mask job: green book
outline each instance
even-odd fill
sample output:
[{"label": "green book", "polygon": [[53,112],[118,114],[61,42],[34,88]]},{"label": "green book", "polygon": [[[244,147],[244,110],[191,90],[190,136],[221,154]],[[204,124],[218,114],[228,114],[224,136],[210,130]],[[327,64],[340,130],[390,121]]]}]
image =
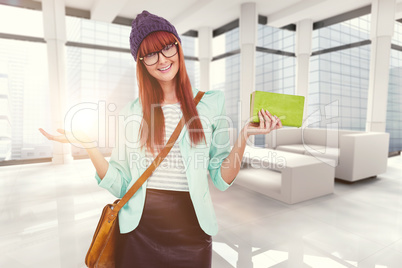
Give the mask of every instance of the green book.
[{"label": "green book", "polygon": [[254,91],[250,96],[250,112],[251,122],[259,123],[258,111],[262,109],[267,110],[273,115],[276,115],[281,121],[284,126],[288,126],[301,127],[303,119],[303,115],[305,98],[304,96],[292,95],[276,93],[260,91]]}]

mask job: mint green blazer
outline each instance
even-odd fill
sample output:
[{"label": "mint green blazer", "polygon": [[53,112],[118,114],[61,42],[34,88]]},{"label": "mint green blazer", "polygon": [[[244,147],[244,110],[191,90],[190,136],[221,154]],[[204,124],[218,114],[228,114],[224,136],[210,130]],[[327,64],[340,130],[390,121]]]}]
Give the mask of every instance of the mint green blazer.
[{"label": "mint green blazer", "polygon": [[[178,139],[180,149],[186,168],[190,196],[200,225],[204,232],[210,235],[215,235],[218,231],[218,226],[209,190],[207,170],[215,186],[222,191],[227,189],[231,184],[227,184],[222,178],[220,168],[223,161],[229,154],[230,150],[229,135],[229,120],[225,114],[224,94],[220,91],[207,91],[197,106],[198,112],[203,126],[207,144],[203,143],[191,147],[188,130],[184,127]],[[101,180],[97,173],[95,177],[99,186],[105,188],[116,197],[121,198],[147,168],[142,160],[145,156],[145,149],[141,147],[138,134],[142,117],[141,103],[136,99],[124,107],[120,112],[118,142],[113,150],[105,177]],[[121,233],[127,233],[133,230],[139,225],[145,201],[147,181],[141,187],[119,212],[119,225]],[[199,90],[193,89],[194,97]]]}]

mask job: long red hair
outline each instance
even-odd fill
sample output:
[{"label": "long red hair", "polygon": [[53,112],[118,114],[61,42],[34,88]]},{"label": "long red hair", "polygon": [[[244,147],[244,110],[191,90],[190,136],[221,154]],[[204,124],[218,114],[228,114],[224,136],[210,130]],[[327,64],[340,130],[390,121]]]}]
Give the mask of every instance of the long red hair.
[{"label": "long red hair", "polygon": [[[176,96],[181,105],[181,110],[184,116],[192,145],[200,143],[203,139],[205,142],[205,136],[201,122],[195,105],[193,101],[193,95],[190,81],[186,70],[183,52],[181,44],[175,36],[171,33],[163,31],[150,33],[142,42],[138,51],[137,59],[150,53],[160,50],[171,43],[178,42],[179,71],[176,75]],[[152,76],[151,76],[142,62],[138,59],[137,64],[137,78],[139,89],[139,98],[142,105],[143,119],[140,130],[141,140],[146,142],[146,147],[153,154],[155,149],[159,153],[164,146],[165,127],[165,123],[162,109],[160,105],[153,106],[153,104],[161,104],[164,99],[164,93],[158,81]],[[153,123],[152,121],[152,108],[154,113]],[[145,142],[142,142],[143,147]]]}]

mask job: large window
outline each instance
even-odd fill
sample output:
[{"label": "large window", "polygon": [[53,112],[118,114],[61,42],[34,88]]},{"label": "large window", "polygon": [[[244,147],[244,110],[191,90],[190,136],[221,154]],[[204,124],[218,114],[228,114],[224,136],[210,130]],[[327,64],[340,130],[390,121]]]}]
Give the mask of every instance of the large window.
[{"label": "large window", "polygon": [[314,30],[313,35],[313,42],[312,46],[313,52],[319,51],[325,49],[334,48],[342,45],[346,45],[362,41],[368,40],[370,32],[370,23],[371,15],[367,15],[352,19],[326,27]]},{"label": "large window", "polygon": [[[19,39],[30,39],[28,37],[35,37],[38,42],[22,41],[11,39],[0,39],[0,154],[0,161],[51,157],[51,144],[39,133],[38,128],[50,128],[50,109],[46,44],[43,39],[42,13],[37,11],[0,5],[0,11],[2,15],[0,19],[0,32],[23,37]],[[18,20],[22,17],[30,22],[30,30],[26,31],[26,24],[21,24]]]},{"label": "large window", "polygon": [[[286,30],[279,29],[264,25],[258,25],[258,41],[257,46],[260,47],[270,49],[279,53],[278,54],[266,52],[257,51],[256,56],[256,90],[288,94],[295,94],[295,57],[290,55],[294,53],[294,42],[295,32]],[[289,55],[281,55],[280,52],[287,52]]]},{"label": "large window", "polygon": [[[198,55],[198,38],[191,37],[187,36],[180,36],[180,38],[182,42],[183,51],[185,56],[185,63],[192,87],[199,89],[200,83],[200,67],[199,63],[196,59]],[[204,90],[206,89],[202,89],[200,90]]]},{"label": "large window", "polygon": [[337,127],[341,129],[359,130],[364,132],[367,112],[367,102],[369,75],[370,45],[364,44],[360,44],[350,48],[340,48],[339,46],[365,41],[369,39],[370,23],[370,15],[367,15],[313,31],[313,55],[310,60],[310,83],[308,101],[309,121],[309,127],[316,127],[320,128]]},{"label": "large window", "polygon": [[390,67],[388,94],[388,98],[386,126],[386,132],[390,133],[390,139],[389,152],[397,152],[402,150],[402,90],[401,92],[402,84],[402,24],[397,21],[395,23],[393,39],[392,38],[393,49],[391,50]]},{"label": "large window", "polygon": [[[71,126],[84,131],[100,141],[99,146],[100,151],[106,155],[110,153],[114,146],[115,134],[115,122],[108,120],[115,117],[123,106],[129,101],[134,99],[138,94],[136,82],[135,62],[129,51],[129,36],[131,28],[127,26],[113,24],[72,17],[66,17],[67,37],[68,41],[66,49],[67,63],[67,72],[68,110],[71,112],[79,107]],[[86,151],[72,145],[72,153],[74,157],[87,157]],[[84,49],[81,44],[90,45]]]},{"label": "large window", "polygon": [[10,34],[15,35],[35,37],[39,37],[43,38],[44,34],[43,29],[43,16],[41,11],[32,10],[23,8],[19,8],[5,5],[1,4],[0,7],[0,33]]},{"label": "large window", "polygon": [[[366,126],[369,81],[370,49],[370,26],[371,14],[356,18],[313,31],[313,53],[310,63],[309,116],[310,127],[318,127],[322,128],[335,127],[346,129],[364,131]],[[402,45],[402,28],[401,23],[395,22],[395,32],[393,36],[391,53],[386,126],[386,132],[390,133],[390,141],[389,152],[402,151],[401,133],[402,127],[401,109],[402,103],[400,88],[402,87],[401,73]]]}]

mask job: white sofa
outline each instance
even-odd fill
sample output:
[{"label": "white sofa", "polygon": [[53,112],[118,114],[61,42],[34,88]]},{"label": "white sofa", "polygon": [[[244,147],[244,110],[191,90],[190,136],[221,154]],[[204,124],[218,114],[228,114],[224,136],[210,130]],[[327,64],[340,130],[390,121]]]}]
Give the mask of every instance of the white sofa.
[{"label": "white sofa", "polygon": [[389,142],[389,133],[379,132],[364,132],[329,129],[297,128],[283,128],[274,131],[267,135],[265,139],[265,147],[278,150],[301,154],[310,155],[335,167],[335,177],[339,179],[351,182],[378,175],[386,171],[387,165]]}]

